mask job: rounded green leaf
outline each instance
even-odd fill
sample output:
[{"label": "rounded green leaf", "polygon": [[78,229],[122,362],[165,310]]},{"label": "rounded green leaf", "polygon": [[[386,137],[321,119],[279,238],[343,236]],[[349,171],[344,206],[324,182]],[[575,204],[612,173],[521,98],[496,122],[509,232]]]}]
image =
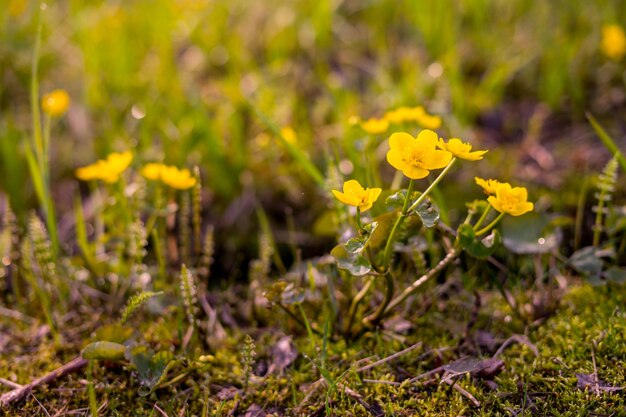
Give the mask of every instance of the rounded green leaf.
[{"label": "rounded green leaf", "polygon": [[105,341],[97,341],[99,342],[94,342],[88,345],[83,349],[82,356],[84,359],[93,360],[109,360],[116,361],[123,360],[125,356],[126,348],[124,345],[117,343]]}]

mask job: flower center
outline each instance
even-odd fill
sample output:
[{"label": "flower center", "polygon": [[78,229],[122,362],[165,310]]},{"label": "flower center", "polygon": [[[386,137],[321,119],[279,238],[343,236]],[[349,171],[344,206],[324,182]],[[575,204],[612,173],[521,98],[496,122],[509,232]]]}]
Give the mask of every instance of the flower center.
[{"label": "flower center", "polygon": [[407,164],[416,167],[422,167],[424,162],[428,157],[430,153],[430,150],[420,147],[410,147],[406,152],[404,156],[403,161]]},{"label": "flower center", "polygon": [[517,196],[513,195],[504,195],[506,196],[502,196],[501,201],[502,206],[507,210],[514,210],[519,204],[519,199]]}]

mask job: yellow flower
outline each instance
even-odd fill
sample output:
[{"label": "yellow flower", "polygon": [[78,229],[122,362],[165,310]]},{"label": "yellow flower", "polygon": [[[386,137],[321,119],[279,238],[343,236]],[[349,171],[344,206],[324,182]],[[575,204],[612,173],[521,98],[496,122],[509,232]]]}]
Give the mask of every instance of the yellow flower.
[{"label": "yellow flower", "polygon": [[66,112],[69,107],[70,103],[70,98],[68,94],[65,90],[61,89],[56,89],[49,93],[44,95],[41,100],[41,105],[43,112],[47,113],[52,117],[57,117],[62,115]]},{"label": "yellow flower", "polygon": [[483,188],[484,192],[488,195],[495,195],[497,187],[501,184],[503,184],[494,179],[492,179],[486,180],[479,177],[474,177],[476,184]]},{"label": "yellow flower", "polygon": [[415,139],[409,133],[399,132],[392,134],[389,140],[390,148],[387,154],[387,161],[395,168],[403,172],[404,175],[412,179],[420,179],[427,176],[430,170],[443,168],[449,164],[452,158],[452,154],[445,150],[437,150],[438,138],[437,134],[433,131],[429,130],[422,130]]},{"label": "yellow flower", "polygon": [[618,60],[622,58],[626,53],[626,36],[623,29],[619,25],[613,24],[603,26],[602,30],[601,49],[604,54],[611,59]]},{"label": "yellow flower", "polygon": [[128,167],[133,159],[133,155],[129,150],[121,153],[110,153],[105,160],[99,160],[93,164],[76,169],[76,177],[84,181],[102,180],[108,183],[113,183],[118,181],[120,176]]},{"label": "yellow flower", "polygon": [[389,127],[389,121],[385,119],[370,118],[370,119],[361,122],[360,125],[362,129],[366,132],[370,134],[378,134],[383,133],[387,131]]},{"label": "yellow flower", "polygon": [[286,126],[281,129],[280,133],[283,138],[286,141],[291,144],[295,144],[297,141],[297,136],[293,128]]},{"label": "yellow flower", "polygon": [[359,208],[361,212],[363,212],[370,209],[379,196],[382,190],[381,188],[369,188],[365,189],[355,180],[350,180],[343,183],[343,192],[332,190],[333,195],[341,202],[345,204],[355,206]]},{"label": "yellow flower", "polygon": [[406,121],[413,120],[420,117],[425,113],[423,107],[419,106],[414,108],[406,107],[400,107],[394,110],[389,111],[385,113],[384,118],[390,122],[397,124],[402,123]]},{"label": "yellow flower", "polygon": [[442,122],[441,118],[439,116],[433,115],[423,114],[422,116],[416,119],[417,123],[424,128],[431,129],[437,129],[441,126]]},{"label": "yellow flower", "polygon": [[440,149],[446,150],[451,153],[458,158],[467,160],[474,161],[482,159],[483,155],[489,151],[484,150],[471,152],[472,147],[469,143],[465,143],[460,140],[461,139],[455,138],[450,139],[447,143],[442,139],[440,138],[437,145]]},{"label": "yellow flower", "polygon": [[155,181],[161,179],[161,173],[165,165],[158,163],[148,163],[142,168],[141,173],[147,179]]},{"label": "yellow flower", "polygon": [[193,177],[188,169],[179,169],[174,166],[162,166],[160,174],[160,178],[162,182],[171,187],[176,189],[183,190],[189,189],[195,185],[197,181],[195,177]]},{"label": "yellow flower", "polygon": [[527,212],[532,211],[534,207],[533,203],[527,201],[527,189],[524,187],[511,187],[511,185],[507,183],[500,183],[495,187],[496,195],[488,197],[488,202],[499,212],[509,214],[513,216],[519,216]]},{"label": "yellow flower", "polygon": [[440,127],[442,122],[440,116],[429,115],[422,106],[417,106],[415,107],[400,107],[394,110],[389,111],[385,113],[384,119],[392,123],[397,124],[409,121],[415,122],[425,129],[436,129]]}]

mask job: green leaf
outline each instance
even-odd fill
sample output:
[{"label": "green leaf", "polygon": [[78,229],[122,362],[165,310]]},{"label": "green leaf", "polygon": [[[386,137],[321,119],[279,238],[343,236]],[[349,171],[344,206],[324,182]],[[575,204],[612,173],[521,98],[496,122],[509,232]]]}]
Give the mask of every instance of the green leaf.
[{"label": "green leaf", "polygon": [[139,390],[140,396],[147,396],[160,380],[168,368],[168,364],[173,360],[173,354],[168,351],[162,351],[155,354],[144,346],[138,346],[128,351],[128,360],[134,365],[137,370],[139,381],[143,388]]},{"label": "green leaf", "polygon": [[427,198],[425,201],[421,202],[418,206],[414,211],[418,216],[421,220],[424,227],[429,228],[434,227],[437,223],[440,217],[438,207]]},{"label": "green leaf", "polygon": [[334,247],[330,254],[336,259],[338,268],[349,271],[353,276],[364,276],[372,270],[372,266],[366,258],[359,254],[350,253],[346,248],[344,243]]},{"label": "green leaf", "polygon": [[626,281],[626,269],[614,266],[609,268],[604,272],[604,278],[608,281],[619,283],[622,283]]},{"label": "green leaf", "polygon": [[534,254],[547,253],[553,251],[559,246],[562,236],[560,229],[553,226],[553,221],[548,216],[537,213],[527,213],[526,215],[517,217],[507,216],[502,220],[501,225],[504,246],[509,250],[516,254]]},{"label": "green leaf", "polygon": [[478,259],[484,259],[492,255],[497,248],[501,240],[500,235],[497,229],[494,229],[491,234],[481,240],[477,240],[475,232],[470,224],[462,224],[458,230],[459,241],[462,247],[469,255]]},{"label": "green leaf", "polygon": [[407,191],[408,190],[404,189],[396,192],[385,199],[385,204],[390,207],[395,207],[402,208],[404,204],[406,197]]},{"label": "green leaf", "polygon": [[570,258],[571,265],[580,273],[591,279],[599,279],[604,263],[600,257],[597,249],[592,246],[588,246],[573,253]]},{"label": "green leaf", "polygon": [[586,116],[599,138],[607,149],[611,154],[615,155],[623,170],[626,171],[626,159],[620,151],[618,146],[613,139],[600,124],[590,113],[586,113]]},{"label": "green leaf", "polygon": [[377,228],[378,224],[377,222],[372,222],[372,223],[365,225],[362,231],[360,236],[352,238],[347,241],[345,245],[345,249],[352,254],[356,254],[361,252],[366,246],[370,240],[375,229]]},{"label": "green leaf", "polygon": [[84,359],[93,360],[104,360],[119,361],[124,359],[126,351],[126,346],[118,343],[103,341],[97,341],[99,342],[94,342],[88,345],[83,349],[82,356]]}]

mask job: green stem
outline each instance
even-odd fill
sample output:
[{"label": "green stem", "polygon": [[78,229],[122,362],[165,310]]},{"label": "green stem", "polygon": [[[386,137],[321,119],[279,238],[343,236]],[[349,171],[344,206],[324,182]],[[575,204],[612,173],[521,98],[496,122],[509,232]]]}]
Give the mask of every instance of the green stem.
[{"label": "green stem", "polygon": [[351,303],[348,314],[348,321],[346,327],[345,333],[349,336],[351,332],[352,325],[355,317],[358,306],[369,291],[376,277],[370,276],[368,280],[358,293],[354,297]]},{"label": "green stem", "polygon": [[480,227],[486,218],[492,207],[490,203],[488,203],[488,205],[479,219],[473,228],[476,231]]},{"label": "green stem", "polygon": [[399,295],[388,303],[388,304],[384,310],[376,320],[379,320],[386,316],[392,310],[402,303],[420,287],[441,271],[452,261],[456,258],[459,253],[457,249],[452,248],[448,253],[445,258],[440,261],[437,265],[419,278]]},{"label": "green stem", "polygon": [[360,207],[357,207],[356,210],[356,221],[359,232],[361,233],[363,232],[363,228],[361,220],[361,214]]},{"label": "green stem", "polygon": [[95,389],[93,377],[94,360],[89,360],[87,369],[88,389],[89,406],[91,417],[98,417],[98,409]]},{"label": "green stem", "polygon": [[370,326],[378,324],[393,297],[394,291],[394,280],[392,275],[390,271],[385,274],[386,286],[386,290],[384,299],[375,312],[369,315],[363,319],[363,324],[369,327]]},{"label": "green stem", "polygon": [[476,232],[475,235],[477,237],[487,232],[495,226],[503,217],[505,213],[500,213],[491,223],[482,229]]},{"label": "green stem", "polygon": [[51,130],[51,116],[47,112],[44,116],[43,138],[43,142],[42,146],[43,150],[42,155],[43,156],[42,163],[42,174],[44,178],[45,187],[49,187],[50,177],[49,158],[49,153]]},{"label": "green stem", "polygon": [[411,206],[408,211],[412,211],[416,209],[425,199],[443,178],[447,173],[453,165],[456,160],[454,156],[450,162],[427,189],[423,192],[420,196]]},{"label": "green stem", "polygon": [[41,123],[39,107],[39,94],[38,71],[38,64],[41,45],[42,31],[43,21],[41,15],[41,0],[39,3],[39,9],[37,12],[37,28],[35,38],[35,43],[33,53],[33,57],[31,65],[30,96],[32,116],[33,141],[33,145],[39,165],[42,166],[43,156],[43,142],[41,130]]},{"label": "green stem", "polygon": [[[47,147],[45,143],[45,139],[42,134],[41,119],[39,105],[39,93],[38,68],[41,45],[43,21],[42,16],[42,1],[38,2],[37,21],[37,27],[31,65],[30,95],[32,118],[32,141],[36,159],[39,169],[39,180],[42,184],[42,190],[41,195],[38,194],[42,207],[45,213],[46,223],[50,237],[54,256],[56,259],[59,244],[55,210],[50,193],[49,180]],[[46,118],[47,122],[47,131],[46,135],[49,136],[49,122]]]},{"label": "green stem", "polygon": [[393,244],[397,233],[408,212],[407,208],[409,203],[411,194],[413,193],[414,185],[414,180],[410,179],[409,185],[401,213],[399,215],[392,229],[387,241],[384,252],[383,261],[383,270],[387,270],[390,264],[392,253]]}]

